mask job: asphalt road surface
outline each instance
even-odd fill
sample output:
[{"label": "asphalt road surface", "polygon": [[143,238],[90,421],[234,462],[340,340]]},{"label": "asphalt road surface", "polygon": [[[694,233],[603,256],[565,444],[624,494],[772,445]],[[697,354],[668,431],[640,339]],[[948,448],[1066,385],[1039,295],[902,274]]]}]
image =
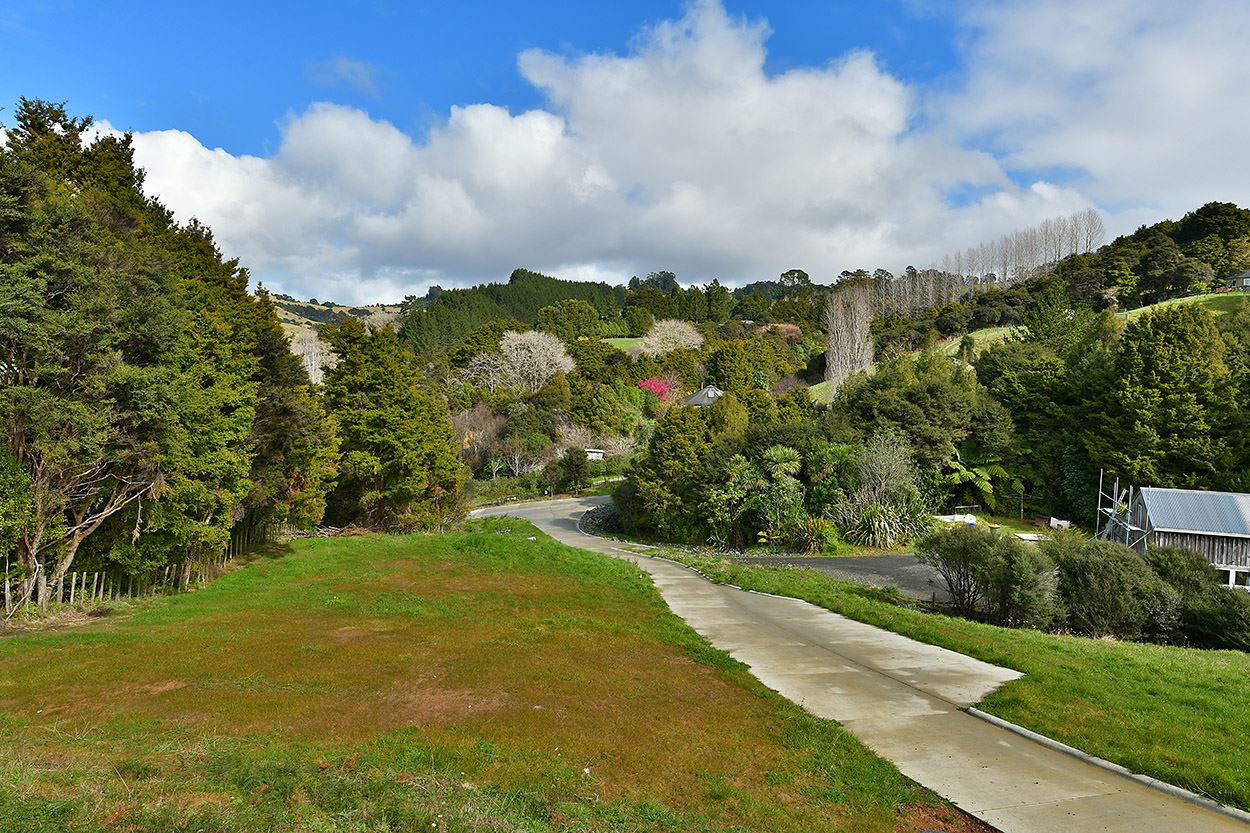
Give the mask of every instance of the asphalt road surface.
[{"label": "asphalt road surface", "polygon": [[943,602],[948,596],[944,585],[935,570],[919,561],[915,555],[882,555],[854,557],[809,557],[795,556],[743,557],[732,559],[741,563],[771,566],[787,566],[811,568],[841,580],[885,588],[892,587],[913,598],[924,600],[936,599]]}]

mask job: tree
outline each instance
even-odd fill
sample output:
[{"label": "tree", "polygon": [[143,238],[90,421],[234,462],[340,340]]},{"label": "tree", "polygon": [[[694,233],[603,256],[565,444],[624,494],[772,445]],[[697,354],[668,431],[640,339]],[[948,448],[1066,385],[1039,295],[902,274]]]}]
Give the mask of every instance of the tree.
[{"label": "tree", "polygon": [[566,449],[560,461],[560,482],[564,487],[573,491],[579,491],[589,483],[589,466],[587,454],[584,448],[578,447],[571,447]]},{"label": "tree", "polygon": [[826,298],[824,320],[827,339],[825,379],[835,394],[849,376],[872,367],[873,351],[870,332],[871,312],[869,285],[865,282],[856,280],[841,283]]},{"label": "tree", "polygon": [[731,291],[719,283],[716,278],[704,289],[707,313],[707,319],[718,324],[728,321],[731,316],[734,305],[734,299]]},{"label": "tree", "polygon": [[704,419],[696,408],[681,406],[671,409],[657,425],[648,445],[635,459],[627,476],[627,484],[633,492],[632,499],[627,500],[627,517],[635,527],[653,530],[672,540],[692,540],[702,521],[696,514],[698,503],[696,487],[703,459],[709,447],[710,439]]},{"label": "tree", "polygon": [[687,322],[676,319],[664,319],[656,321],[637,348],[639,354],[647,356],[661,356],[679,349],[699,350],[703,343],[703,337],[694,326]]},{"label": "tree", "polygon": [[533,394],[557,373],[573,371],[575,365],[563,343],[553,335],[541,331],[519,332],[510,331],[503,334],[501,345],[505,372],[510,384],[526,394]]},{"label": "tree", "polygon": [[149,209],[138,188],[141,178],[131,164],[129,139],[101,138],[83,145],[82,137],[91,120],[69,118],[63,106],[22,100],[15,127],[0,153],[0,347],[0,420],[9,452],[30,479],[29,517],[14,547],[29,591],[34,581],[40,608],[48,603],[48,588],[67,572],[84,542],[112,517],[141,500],[152,501],[164,491],[175,381],[160,359],[179,339],[180,320],[150,247],[132,245],[129,233]]},{"label": "tree", "polygon": [[710,354],[707,364],[707,372],[709,381],[727,392],[740,392],[753,387],[754,371],[753,365],[741,341],[731,341],[725,343]]},{"label": "tree", "polygon": [[624,312],[624,319],[627,330],[627,334],[631,337],[640,337],[645,335],[651,328],[654,322],[654,317],[650,309],[640,305],[629,305]]},{"label": "tree", "polygon": [[600,328],[598,311],[591,304],[579,299],[569,299],[539,309],[537,316],[537,329],[553,334],[563,342],[572,342],[581,337],[593,337],[599,334]]},{"label": "tree", "polygon": [[1209,310],[1192,304],[1164,308],[1131,321],[1116,344],[1108,371],[1086,404],[1087,415],[1081,437],[1091,459],[1127,482],[1165,487],[1201,488],[1219,480],[1236,462],[1232,435],[1235,431],[1236,383],[1224,360],[1226,349]]},{"label": "tree", "polygon": [[336,522],[356,521],[374,527],[396,524],[402,528],[441,527],[461,516],[460,494],[464,469],[458,458],[453,430],[444,408],[425,388],[391,327],[370,331],[354,317],[327,328],[324,336],[338,357],[338,365],[326,374],[325,386],[328,404],[342,441],[342,474],[330,501]]}]

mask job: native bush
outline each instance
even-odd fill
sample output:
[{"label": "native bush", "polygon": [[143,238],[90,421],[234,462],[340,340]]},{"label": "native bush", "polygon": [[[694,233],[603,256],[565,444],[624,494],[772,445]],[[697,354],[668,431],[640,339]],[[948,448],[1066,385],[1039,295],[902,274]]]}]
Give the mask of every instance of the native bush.
[{"label": "native bush", "polygon": [[1058,594],[1066,610],[1068,627],[1075,632],[1096,637],[1111,636],[1123,639],[1170,642],[1178,635],[1180,594],[1157,575],[1140,555],[1128,547],[1108,541],[1081,538],[1075,535],[1062,535],[1042,547],[1058,566]]},{"label": "native bush", "polygon": [[1145,557],[1157,575],[1180,595],[1179,633],[1184,642],[1195,647],[1250,650],[1250,594],[1229,589],[1220,582],[1218,572],[1201,553],[1186,549],[1162,547],[1149,549]]}]

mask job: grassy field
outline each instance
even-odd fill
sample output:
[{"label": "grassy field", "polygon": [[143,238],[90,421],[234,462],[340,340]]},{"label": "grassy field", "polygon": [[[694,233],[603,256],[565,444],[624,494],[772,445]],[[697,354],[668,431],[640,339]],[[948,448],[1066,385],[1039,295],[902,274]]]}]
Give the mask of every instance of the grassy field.
[{"label": "grassy field", "polygon": [[602,339],[604,343],[608,344],[622,351],[628,352],[642,341],[642,337],[613,337]]},{"label": "grassy field", "polygon": [[889,593],[841,582],[811,570],[759,567],[675,552],[670,554],[716,580],[751,589],[800,598],[849,617],[1023,672],[1026,676],[1003,687],[979,705],[984,710],[1104,758],[1242,808],[1250,808],[1250,671],[1250,655],[1241,652],[1201,650],[1089,639],[996,627],[914,610],[896,604]]},{"label": "grassy field", "polygon": [[1250,294],[1242,292],[1224,292],[1190,296],[1172,299],[1155,304],[1116,314],[1122,319],[1131,320],[1152,311],[1167,307],[1186,304],[1201,304],[1217,316],[1235,311],[1250,304]]},{"label": "grassy field", "polygon": [[485,522],[473,532],[446,535],[305,540],[235,572],[198,592],[166,598],[83,626],[0,639],[0,830],[9,831],[494,831],[905,831],[936,827],[964,832],[979,829],[866,750],[837,724],[812,717],[760,685],[742,666],[707,644],[667,610],[646,575],[631,565],[558,545],[517,520]]}]

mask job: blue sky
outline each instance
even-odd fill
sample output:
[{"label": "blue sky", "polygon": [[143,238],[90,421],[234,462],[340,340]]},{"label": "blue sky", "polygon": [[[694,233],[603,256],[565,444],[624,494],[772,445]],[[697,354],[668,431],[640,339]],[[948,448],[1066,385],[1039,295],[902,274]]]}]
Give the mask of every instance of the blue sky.
[{"label": "blue sky", "polygon": [[[360,106],[410,132],[419,133],[456,103],[490,102],[521,110],[542,105],[541,96],[517,73],[516,54],[533,47],[569,54],[619,49],[644,25],[682,15],[683,3],[649,0],[627,3],[548,2],[516,3],[465,0],[455,3],[412,2],[313,3],[93,3],[52,1],[0,5],[0,102],[9,107],[20,95],[69,101],[76,111],[97,114],[119,128],[140,131],[174,128],[189,131],[207,145],[237,153],[264,154],[278,147],[280,121],[320,100]],[[767,65],[770,71],[828,62],[854,48],[872,48],[892,72],[914,81],[934,79],[949,71],[956,60],[949,17],[915,11],[911,2],[840,3],[795,1],[780,3],[727,3],[729,13],[767,18],[772,28]],[[361,63],[367,76],[350,81],[333,73],[336,57]]]},{"label": "blue sky", "polygon": [[448,287],[504,278],[517,265],[577,279],[617,280],[668,268],[686,282],[748,283],[798,266],[825,282],[844,269],[937,265],[944,256],[1058,216],[1096,207],[1114,234],[1221,199],[1250,205],[1250,109],[1245,105],[1245,44],[1250,42],[1250,4],[1237,0],[1142,3],[1135,0],[908,0],[862,3],[639,0],[633,3],[209,3],[0,2],[0,104],[11,107],[19,95],[69,101],[72,112],[95,115],[104,129],[131,131],[149,191],[184,221],[194,217],[211,226],[221,247],[274,289],[350,302],[398,299],[437,283]]}]

